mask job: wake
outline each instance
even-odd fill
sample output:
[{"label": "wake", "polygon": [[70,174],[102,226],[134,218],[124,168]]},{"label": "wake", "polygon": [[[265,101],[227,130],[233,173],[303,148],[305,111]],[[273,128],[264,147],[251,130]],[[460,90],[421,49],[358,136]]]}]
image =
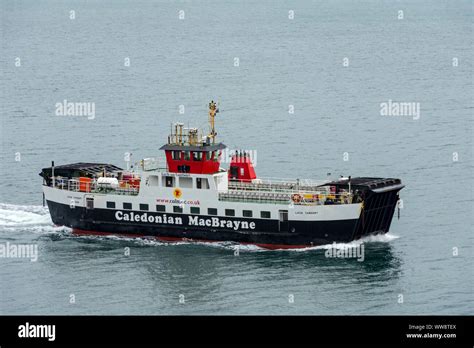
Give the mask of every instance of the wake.
[{"label": "wake", "polygon": [[47,207],[40,206],[26,205],[17,205],[2,203],[0,203],[0,227],[30,226],[35,225],[43,225],[52,224],[50,217],[49,212]]}]

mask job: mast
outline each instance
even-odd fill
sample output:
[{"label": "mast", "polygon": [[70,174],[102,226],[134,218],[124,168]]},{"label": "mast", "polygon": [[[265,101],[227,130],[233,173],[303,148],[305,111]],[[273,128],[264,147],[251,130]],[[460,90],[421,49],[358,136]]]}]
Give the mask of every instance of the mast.
[{"label": "mast", "polygon": [[207,137],[212,138],[212,144],[215,144],[215,138],[217,134],[215,131],[215,117],[219,110],[216,103],[212,100],[211,101],[209,104],[209,119],[210,129],[210,133]]}]

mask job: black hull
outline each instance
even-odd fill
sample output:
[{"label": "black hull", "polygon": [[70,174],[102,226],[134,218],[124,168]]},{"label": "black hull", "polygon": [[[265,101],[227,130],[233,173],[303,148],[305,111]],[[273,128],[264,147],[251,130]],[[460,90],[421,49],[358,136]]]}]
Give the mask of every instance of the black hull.
[{"label": "black hull", "polygon": [[[361,231],[360,219],[328,221],[291,221],[285,225],[281,225],[278,220],[262,219],[225,218],[226,220],[251,222],[255,223],[255,230],[237,230],[226,228],[217,228],[202,226],[189,226],[189,218],[197,215],[177,214],[166,214],[167,218],[182,219],[182,224],[167,225],[138,221],[117,221],[116,216],[117,210],[111,209],[88,209],[81,207],[73,207],[51,201],[47,201],[53,223],[57,225],[62,225],[72,228],[75,232],[89,234],[106,234],[123,235],[129,237],[140,237],[147,236],[165,240],[176,240],[183,239],[209,241],[230,241],[245,244],[249,243],[271,248],[298,247],[303,247],[329,244],[335,242],[349,242],[364,235],[371,234],[384,233],[388,231],[389,223],[385,230]],[[129,214],[144,215],[142,211],[121,211],[122,213]],[[387,217],[393,215],[394,206],[384,208],[393,211],[387,212]],[[160,214],[146,211],[147,216],[151,218]],[[200,216],[204,218],[213,218],[208,216]]]}]

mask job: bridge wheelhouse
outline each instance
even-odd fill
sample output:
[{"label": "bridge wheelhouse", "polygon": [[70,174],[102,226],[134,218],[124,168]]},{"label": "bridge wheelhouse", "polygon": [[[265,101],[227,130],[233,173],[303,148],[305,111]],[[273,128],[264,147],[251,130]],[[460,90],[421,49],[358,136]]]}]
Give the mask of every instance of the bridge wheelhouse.
[{"label": "bridge wheelhouse", "polygon": [[217,134],[214,120],[216,115],[219,111],[215,102],[211,101],[209,104],[209,124],[210,130],[208,134],[204,136],[200,134],[198,128],[185,128],[183,123],[175,123],[172,128],[171,133],[168,137],[168,143],[162,146],[160,150],[165,150],[168,171],[176,173],[205,174],[213,174],[219,172],[222,150],[226,148],[224,144],[215,142]]}]

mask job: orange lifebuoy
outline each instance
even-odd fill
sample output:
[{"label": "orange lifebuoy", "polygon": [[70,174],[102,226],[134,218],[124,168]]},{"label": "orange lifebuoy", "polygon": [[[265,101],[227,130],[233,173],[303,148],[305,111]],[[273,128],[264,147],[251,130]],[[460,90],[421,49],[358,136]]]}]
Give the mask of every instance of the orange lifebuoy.
[{"label": "orange lifebuoy", "polygon": [[296,203],[297,203],[301,202],[302,198],[303,197],[299,194],[293,194],[291,197],[292,201]]}]

